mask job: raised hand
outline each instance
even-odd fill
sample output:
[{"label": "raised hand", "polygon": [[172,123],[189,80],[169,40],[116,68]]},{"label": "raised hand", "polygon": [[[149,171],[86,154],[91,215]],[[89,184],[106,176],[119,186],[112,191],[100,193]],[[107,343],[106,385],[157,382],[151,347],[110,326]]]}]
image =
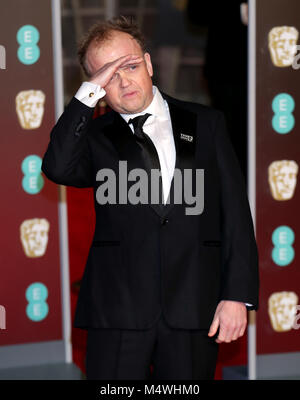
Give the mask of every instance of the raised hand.
[{"label": "raised hand", "polygon": [[116,72],[125,65],[129,65],[128,66],[139,63],[143,61],[143,57],[136,55],[128,54],[108,63],[103,66],[90,78],[89,82],[96,84],[103,88],[107,86],[113,77]]}]

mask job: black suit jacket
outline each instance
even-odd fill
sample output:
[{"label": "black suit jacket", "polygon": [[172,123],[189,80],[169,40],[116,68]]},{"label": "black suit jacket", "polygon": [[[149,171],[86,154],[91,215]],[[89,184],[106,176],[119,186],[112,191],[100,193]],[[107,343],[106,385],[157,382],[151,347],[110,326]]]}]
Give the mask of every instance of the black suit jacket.
[{"label": "black suit jacket", "polygon": [[[177,100],[163,94],[169,106],[176,149],[176,169],[190,168],[193,172],[193,182],[195,186],[195,169],[204,169],[204,211],[197,215],[186,215],[186,208],[191,204],[174,204],[173,200],[161,210],[157,204],[98,204],[96,197],[97,188],[104,182],[96,181],[96,173],[103,168],[113,169],[118,179],[119,160],[127,161],[128,170],[145,167],[140,149],[130,128],[118,113],[112,111],[93,120],[93,110],[73,98],[51,132],[51,139],[43,159],[42,170],[47,177],[58,184],[80,187],[94,187],[96,226],[81,285],[74,321],[75,327],[88,328],[109,328],[144,329],[153,326],[162,312],[171,327],[187,329],[209,329],[219,300],[234,300],[253,304],[255,310],[258,306],[258,255],[244,180],[237,160],[226,132],[223,114],[209,107]],[[188,141],[181,138],[181,133],[192,136],[194,140]],[[173,179],[171,189],[175,187]]]}]

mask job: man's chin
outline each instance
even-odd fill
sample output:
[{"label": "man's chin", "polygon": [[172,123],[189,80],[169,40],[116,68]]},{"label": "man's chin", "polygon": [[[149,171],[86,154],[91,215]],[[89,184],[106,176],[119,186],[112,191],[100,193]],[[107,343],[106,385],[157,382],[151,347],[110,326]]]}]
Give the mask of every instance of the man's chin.
[{"label": "man's chin", "polygon": [[144,103],[142,104],[133,103],[131,104],[124,104],[123,109],[123,111],[119,111],[122,113],[129,114],[135,114],[143,111],[146,107],[145,108]]}]

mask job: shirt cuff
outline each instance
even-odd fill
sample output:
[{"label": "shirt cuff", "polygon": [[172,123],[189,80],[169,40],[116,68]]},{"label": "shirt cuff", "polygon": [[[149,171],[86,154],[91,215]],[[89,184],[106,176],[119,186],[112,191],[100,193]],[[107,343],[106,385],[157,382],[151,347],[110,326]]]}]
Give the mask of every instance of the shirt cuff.
[{"label": "shirt cuff", "polygon": [[85,82],[84,81],[75,95],[75,98],[80,101],[87,106],[91,107],[91,108],[95,107],[99,99],[100,99],[106,95],[106,91],[98,85],[90,82]]},{"label": "shirt cuff", "polygon": [[[243,303],[244,303],[246,307],[253,307],[253,304],[242,302]],[[232,300],[230,301],[234,301],[241,302],[237,300]],[[227,300],[226,298],[225,302]]]}]

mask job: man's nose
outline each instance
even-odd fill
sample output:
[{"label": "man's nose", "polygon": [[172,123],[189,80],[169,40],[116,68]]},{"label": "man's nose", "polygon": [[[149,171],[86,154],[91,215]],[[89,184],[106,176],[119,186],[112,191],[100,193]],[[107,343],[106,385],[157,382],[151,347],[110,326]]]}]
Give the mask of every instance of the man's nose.
[{"label": "man's nose", "polygon": [[130,81],[127,77],[125,72],[124,71],[120,71],[119,73],[120,79],[120,85],[121,87],[125,87],[129,86],[131,82]]}]

